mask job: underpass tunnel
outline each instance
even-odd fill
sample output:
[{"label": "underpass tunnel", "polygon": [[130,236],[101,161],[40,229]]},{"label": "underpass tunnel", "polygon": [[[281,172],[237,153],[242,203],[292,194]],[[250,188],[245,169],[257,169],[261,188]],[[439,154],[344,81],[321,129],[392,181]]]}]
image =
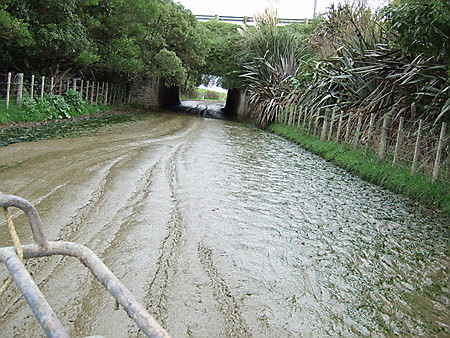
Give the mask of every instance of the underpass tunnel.
[{"label": "underpass tunnel", "polygon": [[[177,86],[166,87],[163,81],[158,81],[158,100],[160,108],[166,108],[175,109],[180,111],[196,113],[196,114],[209,117],[232,119],[238,119],[240,114],[239,113],[244,105],[245,101],[245,97],[243,94],[243,90],[239,89],[228,89],[225,104],[211,103],[207,102],[203,103],[201,101],[189,101],[183,103],[180,98],[180,88]],[[196,104],[192,107],[193,102]]]}]

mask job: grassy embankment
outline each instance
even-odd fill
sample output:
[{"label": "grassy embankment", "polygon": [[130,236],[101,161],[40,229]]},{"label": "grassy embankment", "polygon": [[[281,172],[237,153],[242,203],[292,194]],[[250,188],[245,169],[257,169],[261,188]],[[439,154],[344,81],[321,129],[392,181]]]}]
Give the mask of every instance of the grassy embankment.
[{"label": "grassy embankment", "polygon": [[201,88],[196,88],[194,89],[189,91],[185,93],[182,93],[181,98],[181,100],[209,100],[226,101],[227,93],[219,92]]},{"label": "grassy embankment", "polygon": [[22,106],[19,107],[12,103],[7,110],[6,107],[0,107],[0,125],[6,125],[29,122],[39,122],[51,120],[65,119],[87,115],[101,113],[113,109],[113,106],[101,105],[94,105],[86,104],[78,109],[70,108],[67,110],[67,114],[60,114],[56,115],[49,109],[30,110]]},{"label": "grassy embankment", "polygon": [[439,181],[432,183],[431,177],[425,175],[417,174],[411,177],[409,168],[403,167],[392,167],[390,163],[379,161],[375,153],[362,149],[354,151],[352,147],[331,142],[322,141],[310,135],[295,127],[275,123],[268,126],[268,130],[295,142],[311,152],[315,153],[349,171],[370,182],[377,184],[394,192],[402,194],[415,200],[424,205],[429,206],[441,212],[445,216],[450,217],[450,185]]}]

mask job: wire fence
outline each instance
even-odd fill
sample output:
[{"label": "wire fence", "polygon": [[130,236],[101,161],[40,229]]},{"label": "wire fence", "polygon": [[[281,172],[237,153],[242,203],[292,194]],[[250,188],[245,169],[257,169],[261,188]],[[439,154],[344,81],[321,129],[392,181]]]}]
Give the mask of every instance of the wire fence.
[{"label": "wire fence", "polygon": [[402,117],[394,120],[389,112],[380,118],[374,114],[367,116],[355,113],[349,113],[327,109],[326,112],[302,111],[293,106],[289,110],[278,116],[278,122],[301,128],[307,133],[323,140],[350,145],[355,150],[359,148],[373,151],[380,160],[389,161],[393,167],[404,167],[409,169],[411,176],[421,173],[432,177],[433,182],[438,180],[450,185],[450,136],[447,131],[447,123],[443,122],[439,124],[431,123],[426,123],[422,120],[409,120]]},{"label": "wire fence", "polygon": [[44,98],[46,94],[64,95],[69,89],[79,92],[84,100],[91,104],[99,104],[110,105],[124,103],[130,101],[130,93],[129,86],[122,84],[96,81],[72,77],[65,74],[50,77],[31,75],[26,76],[22,73],[12,73],[0,74],[0,107],[6,107],[7,109],[12,105],[20,106],[25,96],[38,100]]}]

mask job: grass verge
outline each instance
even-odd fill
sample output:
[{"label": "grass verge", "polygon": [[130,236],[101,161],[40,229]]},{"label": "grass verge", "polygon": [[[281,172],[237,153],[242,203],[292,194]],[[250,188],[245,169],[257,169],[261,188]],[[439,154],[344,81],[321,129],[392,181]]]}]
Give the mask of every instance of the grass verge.
[{"label": "grass verge", "polygon": [[76,117],[101,113],[110,110],[115,107],[104,105],[90,105],[86,103],[79,110],[73,109],[68,110],[68,117],[64,117],[56,118],[50,114],[46,110],[36,111],[32,111],[19,107],[14,104],[10,105],[8,109],[5,107],[0,108],[0,125],[6,125],[18,123],[33,122],[41,122],[49,120],[60,119],[67,119],[71,117]]},{"label": "grass verge", "polygon": [[299,128],[276,123],[274,123],[268,126],[268,131],[272,132],[295,142],[311,152],[315,153],[347,170],[369,182],[374,183],[395,192],[411,198],[414,200],[439,211],[446,217],[450,217],[450,185],[444,182],[438,181],[432,183],[431,177],[421,174],[417,174],[411,177],[408,168],[400,167],[392,167],[390,163],[378,161],[375,154],[366,150],[355,150],[348,146],[320,140],[303,132]]},{"label": "grass verge", "polygon": [[182,93],[181,98],[183,100],[211,100],[226,101],[227,95],[227,93],[210,90],[201,88],[195,88],[185,93]]}]

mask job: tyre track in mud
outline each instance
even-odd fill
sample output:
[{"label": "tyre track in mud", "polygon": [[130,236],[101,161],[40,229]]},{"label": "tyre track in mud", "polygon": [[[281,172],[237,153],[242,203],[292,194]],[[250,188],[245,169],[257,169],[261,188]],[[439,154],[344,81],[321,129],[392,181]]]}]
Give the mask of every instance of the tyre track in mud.
[{"label": "tyre track in mud", "polygon": [[[53,280],[65,276],[79,277],[75,279],[77,283],[82,281],[80,274],[88,278],[90,273],[76,259],[60,256],[54,256],[52,257],[45,257],[26,261],[26,266],[39,288],[47,295],[49,302],[52,297],[51,291],[54,286]],[[62,227],[59,234],[58,239],[72,241],[81,243],[78,239],[83,231],[92,238],[97,235],[104,228],[105,224],[95,232],[90,232],[85,228],[89,225],[86,222],[104,198],[105,188],[110,179],[109,177],[113,168],[121,162],[126,157],[122,156],[104,166],[97,186],[90,200],[80,207],[72,218],[71,222]],[[21,301],[23,297],[15,288],[9,290],[6,304],[2,304],[5,310],[0,316],[0,320],[8,320],[8,315],[13,316],[17,316],[20,310],[20,313],[29,311],[27,304]],[[64,301],[60,310],[60,305],[52,303],[52,306],[57,313],[69,313],[63,308],[68,305]],[[30,329],[25,326],[15,333],[17,335]],[[38,327],[36,323],[30,322],[33,326]],[[86,241],[81,241],[82,244],[86,244]],[[65,300],[71,299],[69,295]],[[71,318],[66,318],[71,322]],[[77,271],[76,275],[72,272]],[[65,273],[61,270],[67,271]]]},{"label": "tyre track in mud", "polygon": [[148,299],[147,306],[155,317],[163,326],[167,324],[167,312],[168,298],[170,291],[170,283],[177,270],[178,258],[180,251],[180,246],[182,243],[185,227],[176,190],[177,181],[176,160],[182,146],[179,146],[167,160],[165,169],[169,187],[171,200],[172,204],[172,208],[167,226],[167,234],[161,243],[159,250],[160,254],[157,261],[157,268],[153,277],[149,284],[146,299]]},{"label": "tyre track in mud", "polygon": [[[65,257],[59,256],[55,256],[51,258],[47,257],[25,261],[25,266],[41,289],[48,281],[50,276],[58,270],[66,259]],[[75,232],[78,231],[82,223],[86,218],[91,208],[100,198],[103,194],[107,176],[107,174],[100,179],[100,183],[92,195],[91,199],[77,210],[76,214],[72,217],[72,221],[61,228],[57,240],[70,240],[71,235]],[[4,310],[0,315],[0,320],[5,320],[8,314],[16,313],[19,307],[24,306],[19,301],[23,299],[22,294],[16,289],[10,288],[3,298],[7,301],[0,303]],[[39,210],[38,203],[35,203],[36,208]],[[109,173],[110,166],[106,168]],[[14,216],[19,214],[22,212],[17,212]],[[41,197],[39,202],[44,199]],[[48,262],[52,260],[53,264]],[[43,225],[45,231],[45,225]]]},{"label": "tyre track in mud", "polygon": [[[154,172],[160,163],[159,161],[149,167],[141,177],[138,185],[139,189],[134,192],[132,196],[128,199],[127,204],[117,213],[122,215],[118,228],[109,244],[102,253],[102,261],[114,272],[114,262],[116,255],[116,249],[122,243],[126,241],[127,236],[140,221],[135,218],[139,216],[145,207],[145,201],[150,192]],[[74,329],[79,333],[86,335],[90,333],[89,328],[92,328],[99,308],[105,308],[105,301],[110,304],[109,313],[111,313],[114,300],[95,279],[91,275],[88,282],[84,283],[83,289],[88,290],[80,301],[80,305],[83,311],[79,311],[74,322]],[[127,336],[137,329],[134,325],[128,325]],[[125,276],[117,275],[118,278],[121,279]],[[137,244],[131,244],[133,247]]]},{"label": "tyre track in mud", "polygon": [[237,300],[233,296],[230,288],[225,279],[220,273],[215,264],[213,258],[213,253],[211,249],[204,247],[200,242],[197,247],[198,251],[198,257],[201,264],[210,279],[210,287],[213,289],[217,307],[222,315],[226,325],[224,326],[225,333],[227,337],[250,337],[252,336],[249,328],[242,314]]},{"label": "tyre track in mud", "polygon": [[[98,247],[98,240],[96,240],[97,247],[94,251],[100,256],[108,247],[130,215],[129,208],[133,209],[139,202],[139,196],[144,199],[143,190],[135,191],[133,195],[116,214],[110,222],[104,224],[93,233],[86,237],[89,232],[85,223],[97,212],[101,209],[105,198],[105,188],[110,181],[115,181],[110,176],[115,167],[119,165],[124,166],[120,162],[133,161],[134,154],[123,155],[114,157],[118,150],[110,150],[101,155],[109,154],[108,158],[116,158],[111,162],[102,166],[103,173],[98,181],[97,185],[89,200],[78,208],[70,221],[61,228],[57,237],[58,239],[69,240],[80,242],[80,237],[84,237],[82,243],[88,246],[95,237],[102,233],[104,228],[113,223],[119,223],[118,229],[114,232],[112,240],[107,242],[107,246],[102,249]],[[47,257],[27,262],[27,267],[38,285],[43,291],[50,280],[63,274],[62,270],[70,272],[72,266],[81,264],[77,261],[73,262],[61,257]],[[8,321],[10,316],[16,316],[22,313],[24,317],[29,318],[27,305],[23,303],[21,294],[14,290],[10,291],[4,297],[6,307],[0,316],[0,321]],[[83,308],[82,301],[79,301],[80,309],[76,311],[64,309],[67,305],[63,304],[62,313],[66,313],[65,319],[72,323],[78,319]],[[23,327],[13,326],[14,336],[20,336],[33,330],[38,330],[38,326],[32,319],[30,328],[28,324]],[[140,187],[143,180],[147,180],[146,187],[150,182],[151,173],[159,162],[152,164],[149,170],[141,177],[141,182],[135,186]],[[165,142],[164,136],[150,142],[144,142],[144,146],[134,146],[134,148],[147,148],[156,144]],[[190,132],[182,129],[181,133],[171,134],[165,137],[173,141],[184,137]],[[83,280],[90,278],[89,273],[84,273],[76,278],[76,283],[86,284]],[[83,158],[83,165],[94,162],[97,155],[93,154],[87,158]],[[77,291],[77,296],[72,300],[83,299],[82,294],[88,294],[84,287]],[[73,166],[80,166],[80,162],[59,168],[60,175]],[[57,313],[60,306],[53,306]],[[43,175],[55,175],[53,173]],[[70,312],[71,316],[66,315]]]},{"label": "tyre track in mud", "polygon": [[148,285],[146,295],[146,306],[155,318],[160,322],[163,327],[167,326],[168,318],[168,307],[171,284],[177,271],[179,257],[184,239],[185,230],[184,218],[181,209],[181,202],[180,197],[177,191],[178,187],[178,171],[177,167],[186,150],[186,145],[188,142],[200,128],[200,120],[196,120],[196,125],[185,133],[185,139],[173,152],[168,158],[166,162],[165,169],[172,207],[169,220],[167,224],[167,234],[160,244],[159,255],[156,265],[157,267],[154,275]]}]

